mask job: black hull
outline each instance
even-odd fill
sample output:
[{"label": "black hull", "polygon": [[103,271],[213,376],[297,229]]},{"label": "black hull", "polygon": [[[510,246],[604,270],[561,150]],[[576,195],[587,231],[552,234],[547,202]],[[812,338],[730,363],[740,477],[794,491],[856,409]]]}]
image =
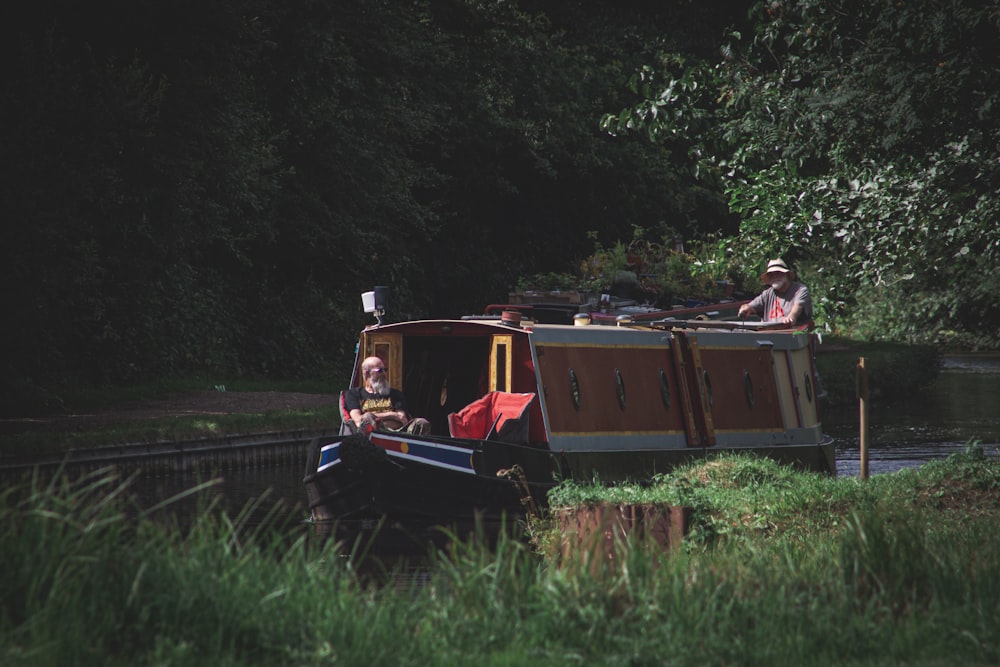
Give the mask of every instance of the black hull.
[{"label": "black hull", "polygon": [[[451,521],[502,521],[524,516],[533,505],[543,506],[547,491],[555,485],[548,451],[535,449],[526,456],[518,456],[516,451],[528,448],[488,442],[489,454],[481,447],[470,447],[469,455],[483,473],[460,472],[421,462],[387,455],[380,460],[369,461],[363,466],[338,465],[305,475],[305,481],[312,518],[317,521],[339,521],[361,519],[376,519],[386,516],[398,519],[447,523]],[[521,473],[502,474],[516,464]]]}]

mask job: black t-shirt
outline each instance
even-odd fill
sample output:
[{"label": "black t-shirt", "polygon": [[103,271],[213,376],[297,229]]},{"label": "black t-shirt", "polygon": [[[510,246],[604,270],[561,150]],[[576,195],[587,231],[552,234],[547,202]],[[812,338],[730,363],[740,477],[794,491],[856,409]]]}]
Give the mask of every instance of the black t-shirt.
[{"label": "black t-shirt", "polygon": [[393,388],[387,396],[382,396],[370,393],[363,387],[357,387],[347,391],[344,400],[345,407],[349,414],[352,409],[357,409],[364,413],[368,412],[376,413],[396,411],[408,413],[404,395],[400,390]]}]

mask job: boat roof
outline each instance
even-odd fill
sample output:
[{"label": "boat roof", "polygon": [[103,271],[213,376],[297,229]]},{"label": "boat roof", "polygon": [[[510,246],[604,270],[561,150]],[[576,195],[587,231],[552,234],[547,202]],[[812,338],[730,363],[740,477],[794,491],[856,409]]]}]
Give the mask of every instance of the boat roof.
[{"label": "boat roof", "polygon": [[617,325],[596,324],[584,325],[537,323],[526,320],[517,325],[505,324],[498,317],[479,316],[459,319],[437,319],[415,320],[369,326],[364,332],[383,331],[425,336],[448,335],[491,335],[504,334],[529,337],[537,343],[564,343],[583,342],[602,345],[661,345],[675,333],[695,334],[707,343],[721,344],[725,341],[741,340],[741,344],[770,344],[780,348],[797,348],[805,345],[809,337],[805,328],[791,328],[773,323],[702,320],[679,320],[669,319]]}]

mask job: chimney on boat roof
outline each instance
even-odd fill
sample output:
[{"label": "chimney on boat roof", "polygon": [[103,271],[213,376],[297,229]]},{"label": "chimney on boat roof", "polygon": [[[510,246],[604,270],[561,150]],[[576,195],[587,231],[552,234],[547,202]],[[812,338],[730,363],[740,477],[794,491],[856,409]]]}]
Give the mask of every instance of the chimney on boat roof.
[{"label": "chimney on boat roof", "polygon": [[522,315],[519,311],[513,310],[503,310],[501,316],[501,323],[508,326],[520,328],[521,325]]}]

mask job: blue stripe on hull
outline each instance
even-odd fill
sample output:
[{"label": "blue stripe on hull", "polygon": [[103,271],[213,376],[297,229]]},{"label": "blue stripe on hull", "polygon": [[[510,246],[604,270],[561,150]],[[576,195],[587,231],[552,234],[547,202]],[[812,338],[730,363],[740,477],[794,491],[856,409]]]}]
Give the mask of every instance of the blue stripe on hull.
[{"label": "blue stripe on hull", "polygon": [[376,438],[376,445],[378,440],[388,441],[383,447],[389,456],[469,474],[476,474],[471,461],[473,452],[469,449],[436,443],[388,437],[388,438]]},{"label": "blue stripe on hull", "polygon": [[322,447],[320,454],[320,457],[317,469],[318,472],[340,463],[340,443],[338,442]]},{"label": "blue stripe on hull", "polygon": [[390,456],[437,467],[475,475],[476,471],[472,467],[472,452],[467,450],[459,452],[452,452],[436,450],[426,451],[431,448],[423,447],[411,442],[409,452],[405,454],[401,452],[387,451]]},{"label": "blue stripe on hull", "polygon": [[[398,438],[375,436],[375,444],[392,457],[416,462],[432,466],[469,474],[475,474],[472,462],[472,451],[468,449],[435,443],[415,441]],[[341,463],[340,454],[340,442],[335,442],[321,448],[317,471],[319,472]]]}]

